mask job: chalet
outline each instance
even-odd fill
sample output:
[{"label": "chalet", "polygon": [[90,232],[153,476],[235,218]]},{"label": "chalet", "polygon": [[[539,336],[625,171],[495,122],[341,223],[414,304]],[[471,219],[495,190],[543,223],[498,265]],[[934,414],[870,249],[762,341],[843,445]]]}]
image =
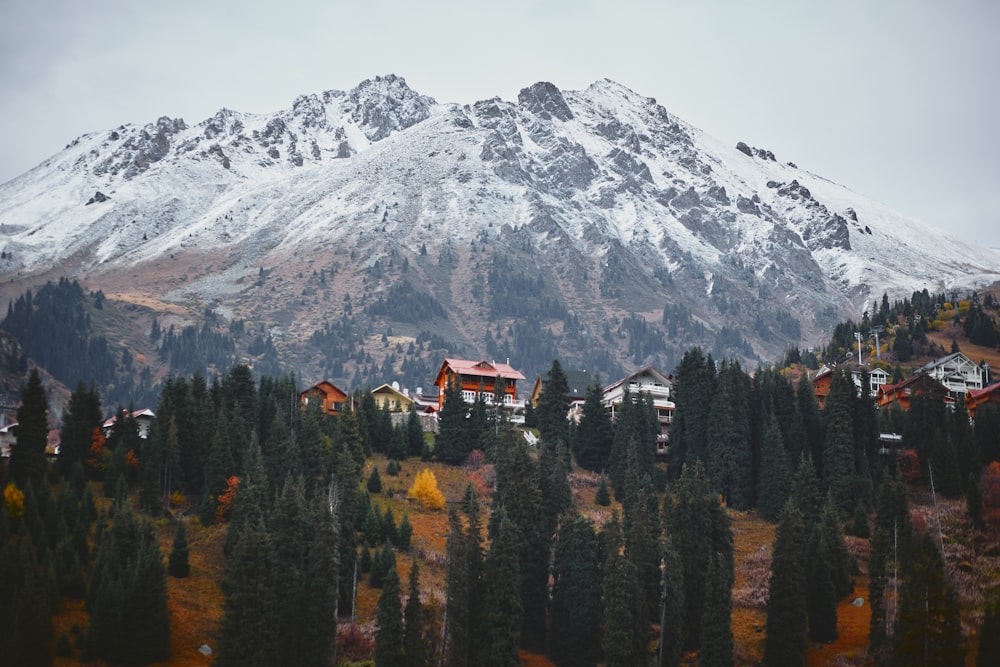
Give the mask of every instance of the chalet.
[{"label": "chalet", "polygon": [[642,394],[649,394],[656,410],[661,431],[656,443],[657,454],[663,455],[666,451],[670,424],[673,420],[675,405],[671,398],[673,383],[672,379],[651,366],[647,366],[603,388],[602,404],[614,420],[627,390],[633,401]]},{"label": "chalet", "polygon": [[[864,388],[864,373],[868,372],[868,391],[871,396],[876,396],[880,387],[888,383],[889,375],[885,370],[877,366],[867,367],[849,366],[850,374],[860,396]],[[813,378],[814,395],[821,410],[824,406],[825,400],[829,393],[832,379],[838,367],[823,365]]]},{"label": "chalet", "polygon": [[414,403],[414,400],[406,393],[400,391],[398,383],[394,383],[390,384],[384,384],[371,391],[373,397],[377,406],[381,409],[385,409],[394,412],[407,412]]},{"label": "chalet", "polygon": [[964,395],[970,390],[981,390],[984,386],[984,370],[961,352],[957,352],[930,362],[916,371],[934,378],[946,387],[952,398],[956,398],[960,395]]},{"label": "chalet", "polygon": [[[135,420],[138,426],[139,437],[145,439],[148,437],[150,427],[155,416],[152,410],[147,408],[131,412],[130,417]],[[118,419],[118,415],[114,415],[103,422],[102,427],[103,434],[106,438],[110,436],[112,430]]]},{"label": "chalet", "polygon": [[970,389],[966,394],[966,406],[971,418],[975,418],[976,409],[986,403],[993,403],[1000,407],[1000,381],[978,390],[974,389]]},{"label": "chalet", "polygon": [[912,376],[898,383],[892,384],[886,384],[880,387],[876,397],[876,404],[879,409],[895,407],[904,410],[908,410],[913,396],[929,394],[948,404],[955,403],[948,395],[948,389],[940,382],[929,375],[921,373]]},{"label": "chalet", "polygon": [[300,408],[305,409],[309,405],[311,400],[320,402],[321,408],[325,414],[336,415],[342,408],[347,399],[347,393],[328,381],[324,380],[300,392],[299,397]]},{"label": "chalet", "polygon": [[517,399],[517,381],[526,379],[523,374],[507,364],[483,361],[474,361],[446,358],[443,363],[435,379],[435,384],[438,389],[438,408],[443,407],[446,389],[456,383],[461,387],[463,400],[471,405],[481,398],[488,406],[493,404],[495,395],[502,394],[502,405],[512,410],[523,410],[525,402]]}]

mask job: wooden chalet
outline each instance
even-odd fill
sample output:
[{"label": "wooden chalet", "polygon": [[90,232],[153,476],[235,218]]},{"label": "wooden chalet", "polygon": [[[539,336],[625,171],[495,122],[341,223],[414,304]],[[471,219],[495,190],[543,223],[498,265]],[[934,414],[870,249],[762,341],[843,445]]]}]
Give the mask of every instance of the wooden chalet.
[{"label": "wooden chalet", "polygon": [[[889,375],[884,369],[874,366],[870,368],[854,366],[848,366],[851,377],[860,396],[864,388],[864,373],[868,372],[868,391],[871,396],[876,396],[880,387],[888,383]],[[838,369],[837,366],[823,365],[812,379],[814,391],[819,408],[824,409],[825,399],[829,395],[831,382]]]},{"label": "wooden chalet", "polygon": [[493,404],[495,395],[499,392],[503,397],[503,405],[512,409],[525,407],[523,401],[517,401],[517,381],[526,379],[524,375],[508,364],[502,363],[445,358],[435,380],[438,391],[438,408],[443,407],[446,389],[457,382],[461,387],[463,399],[466,403],[475,403],[480,397],[488,404]]},{"label": "wooden chalet", "polygon": [[381,409],[385,409],[394,412],[407,412],[414,403],[414,399],[399,389],[397,383],[391,384],[384,384],[371,391],[373,397],[377,406]]},{"label": "wooden chalet", "polygon": [[322,412],[331,415],[335,415],[344,408],[343,406],[347,399],[347,394],[342,390],[329,381],[324,380],[300,392],[299,397],[300,408],[304,410],[310,403],[310,401],[320,401]]},{"label": "wooden chalet", "polygon": [[975,413],[977,408],[987,403],[993,403],[1000,407],[1000,381],[978,390],[972,389],[966,393],[966,407],[971,418],[975,419]]},{"label": "wooden chalet", "polygon": [[947,404],[953,404],[954,400],[949,397],[948,389],[939,381],[927,374],[920,373],[895,384],[887,384],[880,387],[876,397],[876,404],[879,409],[895,407],[904,410],[908,410],[913,396],[929,394]]}]

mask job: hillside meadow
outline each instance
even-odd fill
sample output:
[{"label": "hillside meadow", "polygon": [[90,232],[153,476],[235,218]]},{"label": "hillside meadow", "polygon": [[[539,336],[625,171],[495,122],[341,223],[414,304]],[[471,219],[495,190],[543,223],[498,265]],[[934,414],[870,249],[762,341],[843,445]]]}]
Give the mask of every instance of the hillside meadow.
[{"label": "hillside meadow", "polygon": [[[429,510],[405,496],[418,472],[426,468],[432,471],[449,505],[459,502],[468,483],[476,487],[482,507],[488,512],[492,465],[458,467],[412,458],[404,461],[398,476],[386,475],[386,457],[377,454],[366,462],[365,476],[377,466],[383,481],[383,492],[372,495],[372,503],[383,511],[390,506],[398,524],[405,513],[413,528],[410,551],[397,553],[397,568],[404,589],[414,560],[420,563],[421,598],[425,604],[435,599],[441,613],[445,598],[445,545],[448,533],[447,510]],[[181,510],[175,516],[186,523],[190,552],[191,575],[183,579],[168,577],[172,655],[166,667],[197,667],[211,665],[214,657],[198,651],[204,645],[216,648],[216,634],[225,608],[221,586],[225,565],[223,553],[226,525],[202,527],[193,513]],[[911,488],[911,512],[916,530],[940,530],[947,569],[956,586],[962,606],[963,637],[967,650],[967,664],[972,665],[983,601],[996,592],[1000,576],[1000,548],[996,541],[968,529],[963,502],[933,498],[929,492]],[[732,618],[736,665],[760,665],[765,641],[767,587],[775,526],[751,512],[730,511],[735,550],[735,578]],[[810,643],[806,656],[809,667],[865,665],[869,620],[867,564],[868,540],[846,537],[848,548],[859,564],[853,593],[838,603],[839,639],[829,644]],[[570,480],[576,507],[600,526],[619,507],[614,501],[610,509],[594,504],[599,476],[574,468]],[[373,637],[375,612],[380,591],[370,587],[365,576],[358,576],[354,634],[363,637],[361,651]],[[64,633],[73,641],[86,628],[87,618],[82,601],[65,599],[55,621],[55,638]],[[173,521],[163,518],[155,523],[165,558],[170,553],[174,531]],[[522,665],[542,667],[554,664],[545,657],[521,652]],[[350,618],[340,619],[341,646],[350,630]],[[56,657],[54,665],[80,664],[74,659]],[[697,657],[689,654],[684,664],[697,665]]]}]

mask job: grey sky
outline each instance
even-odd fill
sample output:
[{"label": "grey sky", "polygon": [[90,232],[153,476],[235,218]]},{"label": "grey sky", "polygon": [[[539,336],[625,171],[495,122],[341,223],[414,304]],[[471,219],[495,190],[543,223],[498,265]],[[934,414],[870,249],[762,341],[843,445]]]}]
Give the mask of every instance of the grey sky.
[{"label": "grey sky", "polygon": [[968,241],[1000,247],[1000,73],[1000,3],[992,0],[840,2],[665,0],[514,0],[488,2],[440,0],[260,1],[2,0],[0,10],[0,183],[27,171],[83,133],[131,123],[144,124],[166,114],[196,124],[222,107],[261,114],[288,107],[298,94],[350,88],[367,78],[392,72],[406,78],[411,87],[442,102],[470,102],[495,96],[514,100],[520,88],[545,79],[564,89],[580,89],[605,76],[659,101],[671,113],[729,143],[742,141],[774,151],[777,157],[835,181]]}]

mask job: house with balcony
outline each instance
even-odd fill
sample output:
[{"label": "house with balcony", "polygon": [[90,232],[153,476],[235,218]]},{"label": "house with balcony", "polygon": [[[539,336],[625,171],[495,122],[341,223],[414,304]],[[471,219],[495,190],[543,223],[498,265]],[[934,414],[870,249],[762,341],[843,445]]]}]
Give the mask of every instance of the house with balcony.
[{"label": "house with balcony", "polygon": [[438,392],[438,410],[444,405],[446,389],[456,384],[460,386],[464,402],[472,404],[481,399],[487,405],[495,405],[495,398],[499,397],[501,406],[512,413],[512,421],[518,422],[517,415],[523,421],[524,400],[519,400],[517,396],[517,380],[526,380],[523,374],[506,363],[445,358],[434,382]]},{"label": "house with balcony", "polygon": [[633,402],[646,393],[650,396],[660,424],[660,433],[655,444],[657,455],[665,455],[667,447],[670,425],[673,420],[675,405],[672,399],[673,380],[651,366],[647,366],[603,388],[602,404],[614,420],[627,392]]},{"label": "house with balcony", "polygon": [[953,399],[966,395],[969,390],[980,390],[984,388],[984,369],[978,365],[961,352],[956,352],[930,362],[915,372],[919,374],[925,374],[935,379],[945,386]]},{"label": "house with balcony", "polygon": [[[866,366],[848,365],[847,367],[860,397],[865,387],[864,380],[866,371],[868,378],[867,391],[870,396],[876,396],[881,386],[888,384],[889,380],[889,375],[887,371],[877,366]],[[814,392],[819,408],[823,409],[825,400],[829,393],[832,380],[835,373],[840,367],[836,365],[823,365],[812,379]]]}]

